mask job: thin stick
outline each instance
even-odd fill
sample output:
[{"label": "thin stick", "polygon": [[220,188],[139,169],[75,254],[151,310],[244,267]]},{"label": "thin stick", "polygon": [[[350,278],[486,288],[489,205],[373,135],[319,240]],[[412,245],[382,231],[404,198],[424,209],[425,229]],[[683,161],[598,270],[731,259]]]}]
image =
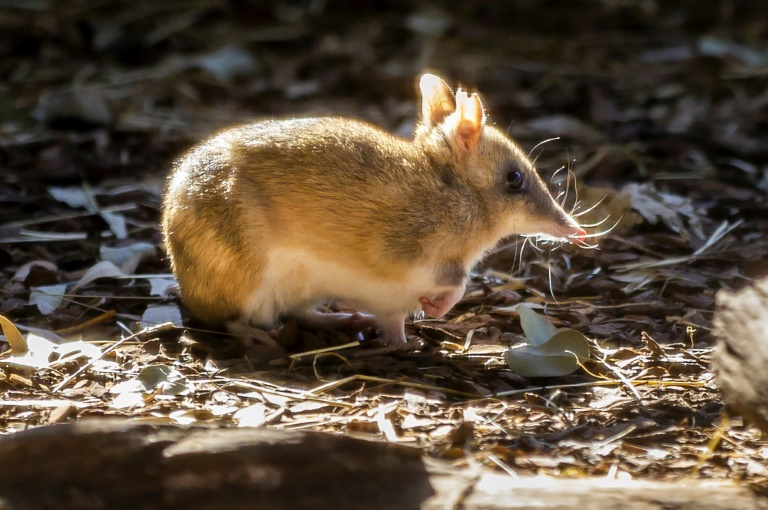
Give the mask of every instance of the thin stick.
[{"label": "thin stick", "polygon": [[371,382],[377,382],[415,388],[430,391],[438,391],[451,394],[468,397],[476,397],[479,395],[453,390],[448,388],[396,380],[392,380],[384,378],[361,375],[355,375],[339,380],[330,382],[310,390],[310,394],[317,394],[325,392],[347,383],[359,380]]},{"label": "thin stick", "polygon": [[110,319],[115,316],[115,310],[111,309],[87,321],[77,325],[71,327],[60,329],[53,332],[59,335],[65,335],[81,331],[93,325],[98,324],[105,321]]},{"label": "thin stick", "polygon": [[[580,383],[567,384],[546,386],[530,387],[518,390],[513,390],[495,393],[492,397],[504,397],[527,393],[536,391],[560,389],[606,386],[618,386],[624,383],[617,380],[606,380],[602,381],[595,381]],[[632,380],[633,386],[644,385],[694,387],[704,387],[707,383],[695,381],[669,381],[647,380]]]}]

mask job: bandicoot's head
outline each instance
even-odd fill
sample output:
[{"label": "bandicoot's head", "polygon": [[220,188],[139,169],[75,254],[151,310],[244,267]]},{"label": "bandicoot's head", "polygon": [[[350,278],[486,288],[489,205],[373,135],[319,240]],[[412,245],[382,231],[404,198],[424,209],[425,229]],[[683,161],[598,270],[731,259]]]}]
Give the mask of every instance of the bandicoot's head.
[{"label": "bandicoot's head", "polygon": [[494,218],[499,230],[499,237],[515,234],[542,234],[575,242],[581,242],[586,234],[576,221],[562,209],[552,197],[531,162],[517,145],[496,128],[485,124],[485,115],[480,98],[476,93],[468,94],[460,88],[455,95],[443,80],[433,74],[423,74],[419,81],[422,105],[422,116],[414,140],[437,162],[448,162],[457,176],[487,194],[487,203],[491,204]]}]

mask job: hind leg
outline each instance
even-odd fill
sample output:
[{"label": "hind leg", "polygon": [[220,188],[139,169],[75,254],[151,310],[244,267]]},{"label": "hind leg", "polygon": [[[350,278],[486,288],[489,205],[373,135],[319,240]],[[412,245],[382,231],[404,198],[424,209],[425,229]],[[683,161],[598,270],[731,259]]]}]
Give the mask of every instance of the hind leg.
[{"label": "hind leg", "polygon": [[237,320],[225,322],[225,326],[228,332],[236,337],[245,344],[250,345],[250,341],[254,341],[265,346],[282,349],[275,339],[270,336],[267,330],[254,326],[247,322]]},{"label": "hind leg", "polygon": [[328,330],[340,330],[358,332],[374,326],[379,333],[379,339],[385,343],[393,345],[400,345],[406,343],[404,324],[407,313],[396,313],[379,315],[375,316],[358,312],[350,313],[339,312],[335,313],[325,313],[312,310],[293,315],[296,319],[302,325],[311,329]]},{"label": "hind leg", "polygon": [[268,331],[279,326],[273,297],[262,287],[252,293],[247,302],[247,306],[242,309],[238,318],[225,323],[227,330],[232,334],[246,342],[251,340],[266,346],[280,348],[276,340],[269,335]]}]

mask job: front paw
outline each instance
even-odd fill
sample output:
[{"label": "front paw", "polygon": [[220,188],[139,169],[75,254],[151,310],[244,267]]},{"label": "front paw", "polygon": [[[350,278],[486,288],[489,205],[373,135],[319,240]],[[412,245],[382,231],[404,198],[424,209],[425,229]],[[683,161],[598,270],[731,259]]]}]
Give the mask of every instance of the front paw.
[{"label": "front paw", "polygon": [[461,287],[431,296],[423,296],[419,298],[422,309],[427,316],[434,318],[442,318],[463,296],[465,287]]}]

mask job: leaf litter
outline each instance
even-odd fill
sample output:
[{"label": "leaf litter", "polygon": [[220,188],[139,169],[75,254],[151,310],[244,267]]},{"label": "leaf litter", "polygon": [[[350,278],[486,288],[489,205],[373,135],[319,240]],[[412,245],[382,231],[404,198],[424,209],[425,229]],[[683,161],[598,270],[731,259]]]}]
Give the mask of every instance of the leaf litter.
[{"label": "leaf litter", "polygon": [[[0,310],[6,350],[0,356],[2,432],[96,416],[116,416],[166,423],[306,429],[359,434],[415,445],[430,455],[464,465],[477,462],[508,473],[667,479],[734,479],[765,487],[768,444],[737,416],[726,421],[709,366],[715,291],[735,290],[768,273],[767,167],[764,56],[768,43],[756,20],[766,19],[763,6],[731,13],[732,30],[723,30],[702,6],[699,23],[681,24],[682,6],[595,3],[596,17],[569,6],[545,10],[528,5],[421,9],[394,3],[383,13],[361,5],[356,13],[337,13],[333,5],[266,10],[261,25],[211,1],[154,11],[150,4],[113,9],[78,0],[79,13],[65,20],[43,7],[31,17],[12,11],[0,21],[11,41],[0,69],[10,87],[1,89],[0,154],[4,172],[0,218]],[[514,239],[495,250],[476,271],[464,300],[443,320],[415,320],[407,329],[413,341],[405,348],[379,347],[344,333],[305,331],[290,323],[279,332],[265,331],[290,353],[284,357],[257,345],[246,349],[224,335],[177,326],[186,315],[176,298],[157,227],[162,180],[174,155],[219,127],[254,117],[327,114],[353,116],[408,136],[416,114],[411,81],[425,66],[478,87],[498,122],[527,149],[556,136],[532,155],[555,192],[589,229],[597,249],[581,250],[532,239]],[[572,332],[564,347],[546,353],[572,364],[549,377],[524,371],[541,365],[532,360],[510,370],[509,354],[552,342],[521,325],[521,304],[541,319],[541,329]],[[622,15],[638,23],[630,35],[622,29]],[[568,29],[557,34],[547,30],[556,21]],[[29,32],[40,36],[23,52]],[[567,175],[579,178],[575,191]],[[171,24],[174,15],[190,21]]]},{"label": "leaf litter", "polygon": [[576,371],[580,366],[581,362],[586,361],[589,357],[590,346],[587,338],[579,332],[568,328],[557,329],[545,318],[537,314],[526,304],[522,303],[517,307],[520,318],[521,326],[526,336],[527,342],[522,342],[505,351],[505,360],[509,368],[517,374],[526,377],[552,377],[568,375]]}]

